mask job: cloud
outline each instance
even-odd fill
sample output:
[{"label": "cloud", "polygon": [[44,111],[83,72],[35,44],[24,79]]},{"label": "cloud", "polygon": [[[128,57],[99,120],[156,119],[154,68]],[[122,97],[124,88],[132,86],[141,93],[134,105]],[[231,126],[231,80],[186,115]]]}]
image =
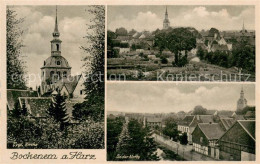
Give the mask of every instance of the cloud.
[{"label": "cloud", "polygon": [[[254,8],[245,8],[237,15],[232,15],[227,8],[223,7],[222,9],[216,10],[209,10],[208,7],[200,6],[195,7],[191,8],[188,7],[184,9],[177,12],[173,10],[168,9],[169,18],[172,26],[178,27],[182,26],[186,27],[189,26],[194,27],[199,30],[203,29],[208,30],[212,27],[214,27],[220,30],[240,30],[244,19],[247,29],[254,29]],[[158,28],[162,29],[164,16],[162,15],[157,15],[155,11],[151,11],[143,12],[141,11],[131,17],[127,18],[122,15],[124,14],[117,13],[117,16],[112,21],[108,22],[108,29],[113,30],[120,27],[124,27],[128,30],[135,29],[138,31],[148,30],[151,31],[155,30]]]},{"label": "cloud", "polygon": [[150,11],[146,12],[139,12],[136,17],[132,19],[128,19],[124,17],[121,15],[117,16],[115,20],[110,22],[109,23],[108,25],[109,29],[114,30],[117,28],[122,27],[126,28],[128,31],[132,29],[135,29],[139,31],[148,30],[152,30],[157,29],[155,28],[161,28],[160,26],[158,27],[158,25],[160,25],[162,26],[162,22],[160,18],[154,13],[153,13]]},{"label": "cloud", "polygon": [[[187,112],[193,109],[197,105],[201,105],[207,109],[228,110],[236,110],[236,104],[238,99],[240,95],[240,85],[219,85],[213,86],[212,84],[206,85],[198,85],[190,84],[174,85],[176,84],[168,85],[164,83],[162,84],[108,84],[108,101],[107,99],[108,106],[108,110],[113,111],[113,110],[125,112],[144,112],[148,113],[169,112],[177,112],[182,110]],[[246,97],[249,105],[255,105],[254,96],[254,85],[248,85],[244,87],[246,92],[245,98]]]},{"label": "cloud", "polygon": [[[23,38],[25,46],[23,52],[26,56],[25,60],[28,74],[40,74],[40,68],[43,64],[43,61],[47,59],[51,54],[51,49],[50,42],[52,39],[52,33],[54,29],[55,17],[46,15],[43,14],[32,7],[22,6],[16,6],[15,9],[19,18],[24,18],[24,21],[21,27],[25,32]],[[60,39],[62,40],[62,47],[61,45],[62,56],[66,58],[72,68],[72,74],[82,73],[82,64],[81,60],[86,54],[79,47],[86,44],[86,39],[82,38],[87,34],[86,25],[88,20],[78,16],[72,17],[68,17],[64,16],[59,19],[58,23],[60,35]],[[28,85],[34,87],[40,84],[39,78],[38,80]]]}]

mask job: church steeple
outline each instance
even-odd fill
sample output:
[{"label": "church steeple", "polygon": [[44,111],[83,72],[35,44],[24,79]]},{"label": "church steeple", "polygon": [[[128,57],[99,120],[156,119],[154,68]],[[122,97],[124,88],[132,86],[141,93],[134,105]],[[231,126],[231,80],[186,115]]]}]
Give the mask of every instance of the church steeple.
[{"label": "church steeple", "polygon": [[247,105],[247,101],[244,96],[244,94],[243,85],[241,88],[240,97],[237,103],[237,111],[240,111],[244,109]]},{"label": "church steeple", "polygon": [[55,26],[53,34],[53,37],[59,37],[60,34],[58,30],[58,26],[57,13],[57,5],[56,8],[56,13]]},{"label": "church steeple", "polygon": [[168,14],[167,7],[166,5],[165,17],[163,23],[163,29],[166,29],[170,27],[170,22],[168,18]]},{"label": "church steeple", "polygon": [[58,25],[57,12],[57,5],[56,7],[56,11],[55,26],[53,34],[52,32],[53,38],[53,40],[51,42],[51,55],[54,56],[60,56],[61,54],[61,42],[62,42],[59,38],[60,34],[58,29]]}]

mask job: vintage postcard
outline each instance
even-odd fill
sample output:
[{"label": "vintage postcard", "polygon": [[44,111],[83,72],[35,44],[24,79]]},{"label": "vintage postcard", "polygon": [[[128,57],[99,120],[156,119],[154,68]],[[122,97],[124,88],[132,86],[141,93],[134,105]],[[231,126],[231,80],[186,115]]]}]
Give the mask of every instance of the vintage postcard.
[{"label": "vintage postcard", "polygon": [[0,53],[0,163],[116,163],[203,163],[235,163],[239,160],[243,163],[259,163],[258,121],[259,91],[259,43],[259,13],[260,2],[253,0],[208,1],[202,0],[114,0],[78,1],[66,0],[42,1],[38,0],[1,0],[0,5]]}]

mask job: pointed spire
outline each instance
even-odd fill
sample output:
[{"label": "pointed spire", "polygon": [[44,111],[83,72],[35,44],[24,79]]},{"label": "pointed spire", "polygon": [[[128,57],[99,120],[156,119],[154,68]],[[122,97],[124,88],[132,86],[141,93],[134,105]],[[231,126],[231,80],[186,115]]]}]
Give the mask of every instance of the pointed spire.
[{"label": "pointed spire", "polygon": [[168,15],[167,9],[167,5],[166,7],[166,13],[164,14]]},{"label": "pointed spire", "polygon": [[57,14],[57,5],[56,7],[56,15],[55,24],[55,28],[53,33],[53,37],[57,36],[58,38],[60,34],[59,35],[58,27]]}]

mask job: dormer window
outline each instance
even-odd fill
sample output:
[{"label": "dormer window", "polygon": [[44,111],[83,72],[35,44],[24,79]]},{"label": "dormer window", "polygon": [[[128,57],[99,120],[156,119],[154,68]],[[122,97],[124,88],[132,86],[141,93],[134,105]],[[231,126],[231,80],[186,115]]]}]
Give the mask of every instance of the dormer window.
[{"label": "dormer window", "polygon": [[57,61],[57,65],[61,65],[61,61]]}]

